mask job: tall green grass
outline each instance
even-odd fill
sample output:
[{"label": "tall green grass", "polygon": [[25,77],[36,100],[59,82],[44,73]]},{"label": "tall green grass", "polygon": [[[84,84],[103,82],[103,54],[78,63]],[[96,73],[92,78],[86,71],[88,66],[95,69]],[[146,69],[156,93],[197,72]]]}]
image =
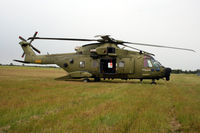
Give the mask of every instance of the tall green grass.
[{"label": "tall green grass", "polygon": [[[193,75],[186,75],[182,74],[178,75],[172,75],[172,80],[168,82],[161,80],[157,82],[157,85],[151,85],[149,80],[144,81],[144,83],[140,84],[139,80],[131,80],[127,82],[119,80],[83,83],[82,81],[59,81],[54,79],[63,76],[66,74],[63,70],[56,68],[44,68],[0,67],[0,132],[71,132],[75,133],[80,132],[91,132],[126,133],[130,132],[139,133],[158,133],[179,132],[200,132],[200,77]],[[172,120],[176,124],[181,124],[176,130]]]}]

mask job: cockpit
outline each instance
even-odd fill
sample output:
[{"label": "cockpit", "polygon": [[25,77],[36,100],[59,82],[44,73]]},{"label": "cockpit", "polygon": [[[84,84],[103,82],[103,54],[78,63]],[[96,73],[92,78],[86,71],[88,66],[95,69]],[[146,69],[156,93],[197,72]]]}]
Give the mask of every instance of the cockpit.
[{"label": "cockpit", "polygon": [[154,68],[158,71],[159,71],[161,66],[162,66],[159,62],[152,57],[148,56],[145,56],[144,59],[144,67]]}]

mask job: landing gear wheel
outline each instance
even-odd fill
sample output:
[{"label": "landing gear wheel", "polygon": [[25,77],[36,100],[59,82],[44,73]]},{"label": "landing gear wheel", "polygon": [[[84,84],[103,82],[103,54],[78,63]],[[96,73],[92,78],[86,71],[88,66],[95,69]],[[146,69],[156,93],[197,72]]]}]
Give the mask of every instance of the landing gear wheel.
[{"label": "landing gear wheel", "polygon": [[95,77],[94,80],[96,82],[98,82],[102,80],[98,77]]},{"label": "landing gear wheel", "polygon": [[87,78],[82,81],[86,83],[89,82],[89,79]]},{"label": "landing gear wheel", "polygon": [[170,76],[166,76],[166,80],[169,81],[170,80]]},{"label": "landing gear wheel", "polygon": [[155,81],[155,79],[152,79],[151,85],[152,84],[157,84]]},{"label": "landing gear wheel", "polygon": [[140,79],[140,83],[142,83],[143,79]]}]

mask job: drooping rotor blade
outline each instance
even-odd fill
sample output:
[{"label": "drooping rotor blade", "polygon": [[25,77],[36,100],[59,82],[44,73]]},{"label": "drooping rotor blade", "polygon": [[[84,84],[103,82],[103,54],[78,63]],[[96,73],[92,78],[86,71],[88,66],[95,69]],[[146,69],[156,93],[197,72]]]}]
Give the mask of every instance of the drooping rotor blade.
[{"label": "drooping rotor blade", "polygon": [[36,52],[40,53],[41,52],[37,49],[31,44],[30,45]]},{"label": "drooping rotor blade", "polygon": [[33,39],[40,39],[53,40],[63,40],[76,41],[97,41],[99,40],[93,39],[84,39],[70,38],[53,38],[39,37],[29,37],[28,40]]},{"label": "drooping rotor blade", "polygon": [[23,37],[19,36],[19,39],[26,42],[26,41]]},{"label": "drooping rotor blade", "polygon": [[29,62],[19,60],[12,60],[14,61],[22,63],[31,63]]},{"label": "drooping rotor blade", "polygon": [[36,36],[37,36],[38,32],[34,32],[36,33],[34,34],[32,40],[31,38],[30,43],[32,43],[32,42]]},{"label": "drooping rotor blade", "polygon": [[25,54],[25,52],[24,52],[21,57],[23,58]]},{"label": "drooping rotor blade", "polygon": [[141,50],[130,46],[123,44],[119,44],[121,45],[135,50],[141,51],[145,53],[149,54],[153,56],[156,56],[154,54]]},{"label": "drooping rotor blade", "polygon": [[137,45],[141,45],[146,46],[155,47],[168,48],[174,49],[185,50],[195,52],[194,50],[185,48],[181,48],[168,46],[155,45],[151,44],[138,43],[126,42],[122,42],[124,43]]}]

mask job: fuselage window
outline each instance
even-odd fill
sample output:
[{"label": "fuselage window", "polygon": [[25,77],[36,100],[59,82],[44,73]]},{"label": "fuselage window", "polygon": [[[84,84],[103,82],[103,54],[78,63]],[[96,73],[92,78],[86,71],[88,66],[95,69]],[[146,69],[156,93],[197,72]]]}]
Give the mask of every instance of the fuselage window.
[{"label": "fuselage window", "polygon": [[73,64],[74,62],[74,60],[73,59],[69,59],[70,64]]},{"label": "fuselage window", "polygon": [[98,68],[98,63],[95,59],[92,64],[92,67],[96,68],[97,66]]},{"label": "fuselage window", "polygon": [[119,62],[119,67],[124,67],[125,65],[126,64],[122,61]]},{"label": "fuselage window", "polygon": [[85,61],[81,61],[80,63],[80,67],[83,68],[85,67]]}]

